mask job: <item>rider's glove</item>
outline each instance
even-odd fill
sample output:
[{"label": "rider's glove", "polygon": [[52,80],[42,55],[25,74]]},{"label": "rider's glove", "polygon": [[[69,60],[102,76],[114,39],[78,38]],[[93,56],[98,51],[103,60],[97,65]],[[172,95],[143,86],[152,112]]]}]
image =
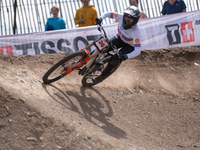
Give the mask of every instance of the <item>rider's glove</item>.
[{"label": "rider's glove", "polygon": [[120,50],[118,53],[119,58],[123,61],[127,59],[128,59],[128,57],[125,53],[124,55]]},{"label": "rider's glove", "polygon": [[96,25],[100,25],[102,21],[102,18],[98,17],[100,18],[95,18],[96,24]]}]

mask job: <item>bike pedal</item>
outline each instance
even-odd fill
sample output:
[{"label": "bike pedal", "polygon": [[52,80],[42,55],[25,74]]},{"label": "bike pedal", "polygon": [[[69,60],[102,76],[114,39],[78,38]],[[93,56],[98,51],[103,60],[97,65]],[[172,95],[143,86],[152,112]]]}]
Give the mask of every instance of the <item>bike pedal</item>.
[{"label": "bike pedal", "polygon": [[103,65],[104,64],[101,60],[101,62],[94,61],[94,64],[97,65]]},{"label": "bike pedal", "polygon": [[87,69],[85,66],[84,68],[80,68],[77,70],[79,70],[78,74],[81,75],[83,75]]}]

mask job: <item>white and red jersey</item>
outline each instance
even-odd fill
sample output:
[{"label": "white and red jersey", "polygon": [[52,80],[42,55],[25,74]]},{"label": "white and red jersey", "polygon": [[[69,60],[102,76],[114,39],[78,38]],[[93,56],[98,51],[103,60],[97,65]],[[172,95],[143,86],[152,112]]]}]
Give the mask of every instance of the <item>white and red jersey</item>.
[{"label": "white and red jersey", "polygon": [[122,25],[123,21],[123,14],[121,14],[114,12],[105,12],[107,13],[103,13],[100,17],[100,18],[104,19],[108,17],[111,18],[118,20],[118,32],[123,42],[124,42],[134,47],[135,49],[135,50],[128,54],[127,53],[128,58],[130,58],[138,56],[141,52],[141,37],[139,25],[137,24],[131,28],[126,30],[124,29]]}]

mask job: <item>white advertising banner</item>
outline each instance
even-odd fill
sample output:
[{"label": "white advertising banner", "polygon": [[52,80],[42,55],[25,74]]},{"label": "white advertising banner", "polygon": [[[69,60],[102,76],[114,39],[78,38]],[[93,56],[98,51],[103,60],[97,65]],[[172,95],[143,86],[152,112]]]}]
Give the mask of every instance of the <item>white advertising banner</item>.
[{"label": "white advertising banner", "polygon": [[[100,32],[98,31],[96,26],[87,27],[72,29],[61,30],[42,32],[35,33],[16,35],[8,36],[4,36],[0,37],[0,54],[17,55],[31,55],[46,54],[64,52],[73,52],[77,51],[82,48],[91,43],[100,36]],[[200,45],[200,11],[195,11],[193,12],[181,13],[177,14],[159,17],[154,18],[142,19],[138,22],[141,28],[142,40],[142,49],[149,50],[165,48],[174,47],[191,46],[196,45]],[[103,25],[106,31],[109,38],[113,37],[117,32],[117,23],[111,24]]]},{"label": "white advertising banner", "polygon": [[142,45],[142,49],[150,50],[155,49],[167,48],[172,47],[179,47],[196,45],[200,45],[200,11],[196,11],[192,12],[182,13],[170,15],[154,18],[145,19],[141,19],[139,23],[141,27],[142,37],[143,38]]}]

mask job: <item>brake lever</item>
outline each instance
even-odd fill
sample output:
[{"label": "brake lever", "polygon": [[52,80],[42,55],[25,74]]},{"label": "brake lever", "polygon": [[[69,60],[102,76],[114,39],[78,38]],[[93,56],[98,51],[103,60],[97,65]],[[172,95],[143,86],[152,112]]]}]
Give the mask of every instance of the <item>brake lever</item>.
[{"label": "brake lever", "polygon": [[101,32],[100,26],[98,26],[98,30]]}]

